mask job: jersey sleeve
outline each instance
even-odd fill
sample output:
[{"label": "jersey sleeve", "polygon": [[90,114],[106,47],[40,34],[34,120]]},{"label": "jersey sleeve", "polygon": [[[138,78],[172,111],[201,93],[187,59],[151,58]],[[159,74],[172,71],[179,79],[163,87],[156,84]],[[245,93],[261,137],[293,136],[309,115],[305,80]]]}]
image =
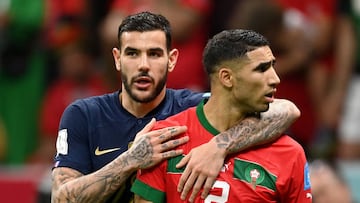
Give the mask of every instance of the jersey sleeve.
[{"label": "jersey sleeve", "polygon": [[166,202],[165,191],[165,180],[166,160],[159,165],[150,169],[146,169],[140,170],[138,171],[136,180],[132,186],[131,191],[135,194],[140,196],[144,199],[149,201],[158,203],[165,202]]},{"label": "jersey sleeve", "polygon": [[61,118],[59,128],[56,144],[57,153],[55,159],[55,163],[54,167],[68,167],[77,170],[82,173],[85,174],[89,173],[91,168],[89,148],[88,133],[87,120],[85,114],[85,112],[81,110],[80,106],[75,104],[70,104],[65,110]]},{"label": "jersey sleeve", "polygon": [[312,201],[311,187],[310,180],[309,167],[303,150],[299,145],[298,147],[298,153],[294,153],[294,160],[291,172],[290,174],[291,174],[286,187],[288,188],[287,192],[286,193],[288,194],[280,194],[281,202],[292,203],[311,203]]}]

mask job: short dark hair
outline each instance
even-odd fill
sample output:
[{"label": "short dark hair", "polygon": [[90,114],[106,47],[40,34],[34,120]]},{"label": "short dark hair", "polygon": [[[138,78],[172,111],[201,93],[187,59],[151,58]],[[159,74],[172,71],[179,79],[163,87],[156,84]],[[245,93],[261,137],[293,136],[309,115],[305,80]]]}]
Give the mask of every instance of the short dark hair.
[{"label": "short dark hair", "polygon": [[168,50],[170,50],[172,41],[171,36],[171,27],[169,21],[163,16],[159,14],[156,14],[152,13],[145,11],[147,12],[142,12],[127,16],[125,19],[124,18],[118,29],[118,39],[119,47],[121,47],[121,39],[120,39],[123,32],[127,32],[136,31],[141,32],[159,30],[164,31],[166,38],[166,45]]},{"label": "short dark hair", "polygon": [[255,49],[259,47],[266,46],[270,45],[268,41],[265,37],[260,34],[256,32],[251,30],[237,29],[233,29],[229,30],[225,30],[213,36],[207,43],[204,50],[203,55],[203,64],[205,69],[208,74],[214,73],[216,71],[216,67],[222,62],[239,58],[243,57],[246,53]]}]

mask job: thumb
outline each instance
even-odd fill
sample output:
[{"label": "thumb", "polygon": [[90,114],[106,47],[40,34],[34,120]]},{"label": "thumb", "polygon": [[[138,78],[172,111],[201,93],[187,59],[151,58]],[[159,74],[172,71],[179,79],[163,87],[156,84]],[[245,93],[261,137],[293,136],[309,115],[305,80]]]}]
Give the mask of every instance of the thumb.
[{"label": "thumb", "polygon": [[188,162],[190,160],[191,154],[190,152],[189,154],[188,154],[183,158],[181,160],[177,165],[176,163],[176,168],[181,168],[185,166]]},{"label": "thumb", "polygon": [[138,132],[135,138],[135,142],[137,138],[142,135],[146,133],[151,131],[151,130],[154,126],[156,122],[156,119],[154,118],[152,118],[150,122],[146,124],[144,128],[140,131]]}]

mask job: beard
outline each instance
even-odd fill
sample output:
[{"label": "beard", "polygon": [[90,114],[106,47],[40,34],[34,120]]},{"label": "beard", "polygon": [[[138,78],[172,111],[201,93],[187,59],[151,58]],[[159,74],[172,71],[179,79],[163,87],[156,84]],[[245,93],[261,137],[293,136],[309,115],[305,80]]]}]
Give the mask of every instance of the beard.
[{"label": "beard", "polygon": [[126,92],[127,92],[131,99],[132,99],[137,102],[142,103],[148,103],[154,100],[161,92],[165,86],[166,85],[167,77],[168,72],[166,71],[164,75],[161,77],[159,81],[156,85],[154,89],[152,89],[150,95],[149,95],[145,97],[142,95],[136,94],[131,88],[132,85],[138,76],[139,77],[145,76],[151,78],[152,83],[155,80],[150,76],[149,76],[147,72],[142,72],[129,80],[129,79],[126,75],[121,72],[121,79],[124,86]]}]

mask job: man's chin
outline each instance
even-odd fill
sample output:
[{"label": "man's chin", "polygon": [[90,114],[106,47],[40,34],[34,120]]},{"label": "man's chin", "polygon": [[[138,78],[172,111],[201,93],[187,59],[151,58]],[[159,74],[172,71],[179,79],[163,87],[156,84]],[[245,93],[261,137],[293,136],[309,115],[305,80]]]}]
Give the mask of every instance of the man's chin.
[{"label": "man's chin", "polygon": [[136,101],[136,102],[143,103],[148,103],[154,100],[155,99],[153,94],[151,92],[141,91],[136,93],[135,93],[131,95],[132,99]]},{"label": "man's chin", "polygon": [[269,110],[269,104],[264,104],[260,109],[259,107],[259,112],[265,112]]}]

